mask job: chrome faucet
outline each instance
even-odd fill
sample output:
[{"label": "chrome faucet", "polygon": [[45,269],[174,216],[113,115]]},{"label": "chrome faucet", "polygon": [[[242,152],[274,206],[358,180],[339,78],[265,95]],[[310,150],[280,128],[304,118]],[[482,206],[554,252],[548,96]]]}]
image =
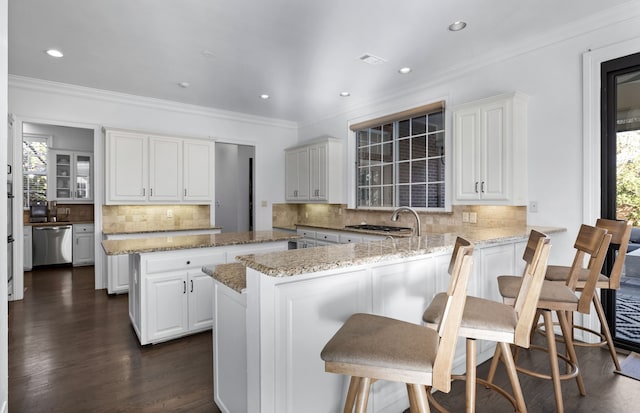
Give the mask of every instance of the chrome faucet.
[{"label": "chrome faucet", "polygon": [[416,220],[417,225],[416,230],[417,236],[421,237],[421,224],[419,216],[417,212],[413,209],[409,207],[403,206],[402,206],[395,209],[391,217],[391,221],[396,222],[400,213],[405,211],[407,212],[411,212],[414,216]]}]

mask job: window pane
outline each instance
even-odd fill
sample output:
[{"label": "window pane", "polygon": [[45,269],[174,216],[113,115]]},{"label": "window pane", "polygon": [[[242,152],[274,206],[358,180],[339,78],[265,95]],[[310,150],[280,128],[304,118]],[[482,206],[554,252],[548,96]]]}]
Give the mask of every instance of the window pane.
[{"label": "window pane", "polygon": [[398,137],[403,138],[401,137],[406,137],[410,136],[410,123],[408,119],[404,120],[402,120],[398,122]]},{"label": "window pane", "polygon": [[426,160],[421,160],[419,161],[415,161],[411,162],[411,182],[413,183],[426,182]]},{"label": "window pane", "polygon": [[362,148],[358,149],[358,155],[359,163],[363,166],[365,166],[369,164],[369,147],[364,147],[366,148]]},{"label": "window pane", "polygon": [[357,138],[358,146],[360,147],[369,145],[369,140],[368,129],[366,130],[361,130],[357,131]]},{"label": "window pane", "polygon": [[398,182],[401,183],[409,183],[410,181],[410,163],[408,162],[398,163]]},{"label": "window pane", "polygon": [[426,185],[411,185],[411,206],[420,208],[421,207],[426,207]]},{"label": "window pane", "polygon": [[369,206],[369,189],[367,188],[362,188],[358,190],[358,205],[361,206]]},{"label": "window pane", "polygon": [[397,187],[398,191],[398,206],[410,206],[410,186],[408,185],[400,185]]},{"label": "window pane", "polygon": [[428,114],[429,132],[440,131],[444,130],[444,122],[443,111],[439,112]]},{"label": "window pane", "polygon": [[408,139],[398,140],[398,160],[401,161],[407,160],[411,159],[410,152],[410,140]]},{"label": "window pane", "polygon": [[429,157],[442,156],[444,155],[444,133],[440,132],[432,135],[429,135],[428,140],[429,151],[428,155]]},{"label": "window pane", "polygon": [[393,139],[393,124],[387,124],[383,126],[383,141],[388,142],[392,141]]},{"label": "window pane", "polygon": [[384,166],[383,167],[383,182],[381,182],[385,185],[390,185],[394,183],[393,176],[393,165],[386,165]]},{"label": "window pane", "polygon": [[370,143],[372,144],[381,143],[382,139],[382,132],[381,127],[377,127],[375,128],[371,128],[370,131]]},{"label": "window pane", "polygon": [[383,187],[383,207],[393,207],[393,187],[391,186],[387,186]]},{"label": "window pane", "polygon": [[417,159],[426,158],[426,139],[425,135],[420,137],[416,137],[411,139],[411,159]]},{"label": "window pane", "polygon": [[372,166],[371,169],[371,185],[381,185],[382,183],[382,168],[379,166]]},{"label": "window pane", "polygon": [[428,184],[429,197],[428,202],[428,207],[444,207],[445,189],[445,183],[438,183],[436,184]]},{"label": "window pane", "polygon": [[387,143],[382,145],[383,161],[383,162],[388,163],[394,162],[393,161],[393,144],[391,143]]},{"label": "window pane", "polygon": [[364,186],[369,184],[368,180],[369,176],[369,168],[365,167],[363,168],[358,168],[358,185],[360,186]]},{"label": "window pane", "polygon": [[416,135],[422,134],[426,133],[426,125],[427,117],[425,116],[420,116],[418,117],[412,118],[412,129],[411,134],[415,136]]},{"label": "window pane", "polygon": [[372,145],[370,148],[370,155],[371,163],[372,165],[377,164],[379,164],[382,160],[382,149],[381,145]]},{"label": "window pane", "polygon": [[445,170],[443,160],[439,158],[435,158],[437,159],[432,159],[428,160],[428,169],[429,167],[428,176],[428,182],[444,181],[444,172]]},{"label": "window pane", "polygon": [[382,188],[380,187],[372,187],[371,190],[371,195],[370,206],[375,207],[380,207],[382,204],[382,196],[381,191],[382,193]]}]

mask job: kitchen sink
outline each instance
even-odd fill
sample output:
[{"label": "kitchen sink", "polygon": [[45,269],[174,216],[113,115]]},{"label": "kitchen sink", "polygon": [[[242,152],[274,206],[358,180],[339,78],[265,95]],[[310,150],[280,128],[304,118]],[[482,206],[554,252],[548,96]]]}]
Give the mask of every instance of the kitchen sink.
[{"label": "kitchen sink", "polygon": [[372,231],[391,232],[412,231],[412,228],[381,225],[363,224],[358,225],[349,225],[345,226],[346,229],[350,229],[367,230]]}]

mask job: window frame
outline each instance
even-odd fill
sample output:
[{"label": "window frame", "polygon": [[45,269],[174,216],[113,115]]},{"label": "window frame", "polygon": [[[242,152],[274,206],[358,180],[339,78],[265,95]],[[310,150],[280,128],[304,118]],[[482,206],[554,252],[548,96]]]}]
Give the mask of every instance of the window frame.
[{"label": "window frame", "polygon": [[28,175],[33,174],[29,171],[26,171],[24,167],[24,144],[26,140],[41,141],[46,143],[47,147],[47,163],[45,172],[36,174],[45,177],[46,186],[45,193],[45,200],[48,200],[49,196],[49,175],[50,161],[49,159],[52,148],[53,140],[53,136],[44,134],[32,133],[23,133],[22,138],[22,152],[23,154],[21,167],[23,179],[23,186],[22,190],[23,202],[23,209],[28,210],[30,207],[30,196],[25,196],[29,189],[24,184],[25,180],[28,179]]},{"label": "window frame", "polygon": [[[443,113],[444,143],[445,152],[444,157],[444,207],[413,207],[416,211],[425,212],[452,212],[451,198],[452,176],[451,111],[447,110],[444,99],[435,103],[411,108],[375,118],[365,117],[361,120],[357,119],[349,122],[349,132],[347,144],[347,152],[349,163],[353,166],[347,169],[348,203],[348,208],[364,211],[393,211],[398,203],[398,189],[400,185],[396,178],[398,161],[395,152],[393,161],[394,175],[394,193],[393,198],[394,206],[390,207],[386,206],[377,207],[373,206],[358,206],[358,158],[357,130],[374,126],[386,124],[395,122],[438,111],[440,109],[435,105],[439,105]],[[395,139],[391,141],[396,146]]]}]

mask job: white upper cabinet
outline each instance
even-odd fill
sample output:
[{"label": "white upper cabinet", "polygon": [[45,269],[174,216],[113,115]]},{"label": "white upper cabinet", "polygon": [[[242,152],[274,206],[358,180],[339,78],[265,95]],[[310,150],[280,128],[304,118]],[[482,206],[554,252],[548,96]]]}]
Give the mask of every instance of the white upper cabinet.
[{"label": "white upper cabinet", "polygon": [[116,130],[106,130],[106,204],[113,204],[207,202],[213,202],[214,156],[214,143],[205,140],[187,139]]},{"label": "white upper cabinet", "polygon": [[527,137],[527,96],[517,92],[485,99],[453,108],[454,196],[453,204],[525,205],[527,200],[527,155],[526,151]]},{"label": "white upper cabinet", "polygon": [[286,150],[285,154],[286,158],[285,169],[286,185],[286,201],[313,202],[344,203],[343,189],[345,180],[343,164],[343,143],[336,139],[324,139],[304,146]]},{"label": "white upper cabinet", "polygon": [[184,176],[183,193],[183,199],[187,201],[211,201],[214,197],[214,183],[215,169],[214,162],[215,158],[214,153],[214,144],[207,141],[185,139],[183,143],[184,160],[183,163]]}]

